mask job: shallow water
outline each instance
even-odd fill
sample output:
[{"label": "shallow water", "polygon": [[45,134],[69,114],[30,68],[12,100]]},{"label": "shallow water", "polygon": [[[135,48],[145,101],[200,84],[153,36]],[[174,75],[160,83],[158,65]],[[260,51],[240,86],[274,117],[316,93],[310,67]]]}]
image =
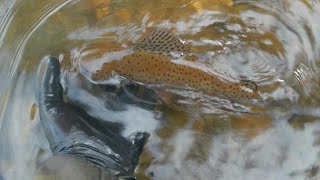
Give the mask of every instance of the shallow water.
[{"label": "shallow water", "polygon": [[[320,29],[320,2],[315,0],[200,0],[196,1],[180,0],[155,0],[151,1],[143,0],[119,1],[107,0],[66,1],[54,0],[24,0],[15,2],[0,1],[0,146],[0,175],[5,179],[32,179],[36,166],[51,156],[48,144],[40,126],[37,103],[38,84],[42,74],[44,57],[50,55],[59,56],[64,68],[64,73],[61,79],[65,89],[66,98],[82,106],[92,115],[108,121],[122,122],[125,126],[123,136],[138,131],[146,131],[151,134],[136,172],[139,179],[307,179],[320,179],[319,173],[320,101],[319,91]],[[234,104],[228,101],[194,91],[170,87],[141,85],[137,88],[125,88],[126,93],[119,95],[113,88],[95,85],[86,79],[83,69],[91,66],[81,61],[81,55],[87,53],[83,47],[104,43],[117,43],[129,47],[138,42],[140,37],[156,28],[173,28],[181,38],[192,45],[193,51],[201,57],[199,61],[223,78],[232,80],[244,78],[257,82],[267,103],[261,106],[249,104]]]}]

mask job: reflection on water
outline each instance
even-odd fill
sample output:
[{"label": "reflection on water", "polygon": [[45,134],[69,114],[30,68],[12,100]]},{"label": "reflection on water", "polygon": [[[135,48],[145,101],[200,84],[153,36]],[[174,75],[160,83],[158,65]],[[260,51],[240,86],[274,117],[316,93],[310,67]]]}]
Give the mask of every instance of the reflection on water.
[{"label": "reflection on water", "polygon": [[[5,179],[31,179],[37,165],[50,156],[50,151],[40,125],[37,104],[38,80],[42,72],[42,58],[48,55],[59,56],[64,69],[61,81],[64,86],[66,99],[76,103],[85,109],[92,115],[108,121],[122,122],[126,126],[122,134],[127,135],[137,131],[146,131],[151,134],[136,172],[139,179],[315,179],[319,179],[319,113],[320,101],[319,90],[320,24],[317,20],[320,16],[320,2],[313,0],[210,0],[185,1],[179,0],[127,1],[105,0],[51,1],[24,0],[11,6],[9,1],[0,2],[0,131],[0,175]],[[183,90],[166,86],[130,85],[123,86],[122,81],[114,86],[95,85],[88,80],[81,69],[85,63],[81,62],[82,55],[89,52],[85,48],[95,44],[118,44],[124,47],[131,47],[145,34],[157,28],[173,28],[180,37],[191,45],[198,62],[204,64],[218,75],[226,79],[247,79],[257,82],[260,90],[266,102],[262,107],[249,104],[234,104],[229,101],[190,90]]]}]

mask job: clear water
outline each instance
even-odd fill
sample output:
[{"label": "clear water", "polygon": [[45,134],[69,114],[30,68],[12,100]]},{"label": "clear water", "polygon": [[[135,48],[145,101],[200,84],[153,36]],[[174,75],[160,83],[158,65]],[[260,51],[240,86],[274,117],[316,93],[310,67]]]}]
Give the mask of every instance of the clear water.
[{"label": "clear water", "polygon": [[[320,17],[320,2],[315,0],[194,0],[151,0],[89,0],[73,1],[51,0],[24,0],[22,1],[0,1],[0,175],[5,179],[32,179],[36,166],[51,156],[48,144],[40,126],[37,102],[38,86],[42,71],[43,58],[49,55],[60,56],[65,71],[62,79],[68,100],[78,103],[92,115],[110,121],[122,122],[125,126],[124,135],[129,135],[136,131],[148,131],[150,136],[135,174],[141,179],[270,179],[319,179],[319,148],[320,126],[319,122],[320,110],[319,81]],[[134,93],[131,102],[111,97],[115,94],[102,91],[83,77],[77,67],[83,47],[98,43],[116,43],[129,46],[137,42],[142,35],[151,29],[161,27],[172,28],[201,55],[200,61],[225,78],[236,79],[244,77],[259,83],[263,96],[272,102],[262,107],[246,105],[232,105],[227,101],[192,91],[182,91],[174,88],[154,87],[155,99],[160,98],[166,102],[152,107],[143,107],[144,101]]]}]

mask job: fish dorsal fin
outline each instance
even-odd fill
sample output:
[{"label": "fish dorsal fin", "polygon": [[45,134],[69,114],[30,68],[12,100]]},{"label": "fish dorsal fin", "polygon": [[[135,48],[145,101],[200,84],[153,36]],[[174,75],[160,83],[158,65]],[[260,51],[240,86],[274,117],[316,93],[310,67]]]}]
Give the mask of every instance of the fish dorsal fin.
[{"label": "fish dorsal fin", "polygon": [[246,88],[248,88],[253,91],[257,91],[258,90],[258,86],[255,82],[248,80],[240,80],[240,85]]},{"label": "fish dorsal fin", "polygon": [[158,53],[161,54],[165,55],[169,55],[172,53],[180,53],[178,54],[184,53],[182,54],[188,53],[191,49],[189,45],[182,41],[177,34],[172,31],[168,29],[157,29],[152,32],[140,41],[134,48],[135,51],[150,52]]}]

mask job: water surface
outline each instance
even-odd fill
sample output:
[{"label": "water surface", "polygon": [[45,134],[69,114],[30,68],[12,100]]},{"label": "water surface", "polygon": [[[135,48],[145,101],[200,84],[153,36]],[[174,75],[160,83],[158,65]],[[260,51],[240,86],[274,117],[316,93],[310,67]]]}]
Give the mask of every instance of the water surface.
[{"label": "water surface", "polygon": [[[66,99],[84,108],[92,115],[108,121],[122,122],[125,126],[124,136],[137,131],[146,131],[151,134],[135,174],[141,179],[298,179],[319,179],[319,139],[320,125],[318,121],[320,114],[319,78],[320,22],[320,2],[312,0],[172,0],[83,0],[77,1],[43,0],[25,0],[15,2],[0,1],[0,142],[0,174],[5,179],[32,179],[36,166],[51,156],[47,140],[44,136],[39,120],[37,95],[45,57],[49,55],[60,57],[65,72],[60,81],[64,84]],[[87,53],[84,48],[94,44],[115,43],[129,47],[138,42],[140,37],[156,28],[173,28],[182,39],[191,44],[194,51],[201,57],[199,61],[226,79],[247,79],[257,82],[267,103],[261,107],[250,104],[234,104],[228,100],[206,95],[195,91],[162,86],[151,87],[143,84],[125,88],[125,93],[118,92],[116,87],[109,87],[92,84],[81,70],[86,64],[81,62],[81,55]]]}]

